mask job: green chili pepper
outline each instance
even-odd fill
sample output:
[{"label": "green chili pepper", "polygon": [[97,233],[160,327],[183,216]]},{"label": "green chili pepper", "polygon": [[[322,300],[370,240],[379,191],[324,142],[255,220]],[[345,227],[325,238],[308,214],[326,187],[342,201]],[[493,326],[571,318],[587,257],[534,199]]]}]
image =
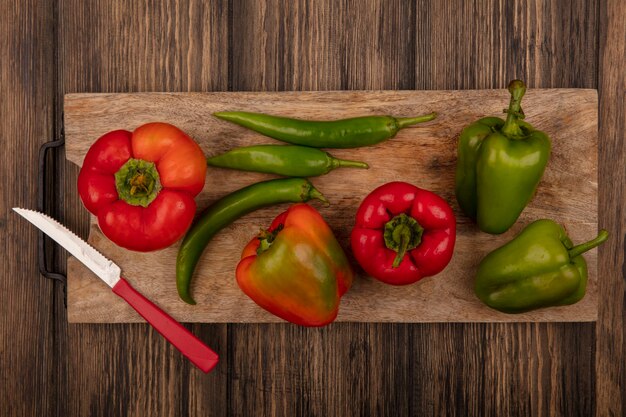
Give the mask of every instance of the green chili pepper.
[{"label": "green chili pepper", "polygon": [[326,199],[308,180],[299,178],[288,178],[286,179],[278,179],[261,182],[243,188],[225,196],[208,207],[198,220],[187,233],[179,249],[176,265],[176,280],[177,288],[180,298],[190,304],[196,304],[190,294],[191,279],[195,268],[203,251],[215,234],[238,218],[258,209],[276,204],[292,202],[305,202],[311,199],[318,199],[328,204]]},{"label": "green chili pepper", "polygon": [[506,313],[518,313],[543,307],[574,304],[584,297],[587,284],[588,272],[583,253],[599,245],[607,239],[609,233],[602,229],[596,239],[574,246],[562,226],[551,220],[543,219],[529,224],[510,242],[488,254],[479,264],[475,285],[475,292],[482,301],[493,308]]},{"label": "green chili pepper", "polygon": [[338,159],[325,152],[315,148],[290,145],[259,145],[257,146],[241,147],[211,158],[207,160],[208,165],[225,168],[267,173],[295,177],[312,177],[325,174],[336,168],[343,167],[368,168],[367,164],[362,162]]},{"label": "green chili pepper", "polygon": [[436,113],[409,118],[396,118],[389,116],[369,116],[329,121],[313,121],[274,116],[260,113],[238,112],[217,112],[214,116],[250,129],[275,139],[294,144],[322,148],[351,148],[374,145],[392,137],[401,129],[419,123],[430,121],[436,118]]}]

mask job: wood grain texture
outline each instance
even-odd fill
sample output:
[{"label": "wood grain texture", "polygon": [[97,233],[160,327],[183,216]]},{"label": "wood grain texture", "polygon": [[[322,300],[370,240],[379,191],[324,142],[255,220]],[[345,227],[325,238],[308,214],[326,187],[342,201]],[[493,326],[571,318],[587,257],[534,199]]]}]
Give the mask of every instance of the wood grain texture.
[{"label": "wood grain texture", "polygon": [[[228,88],[228,1],[167,1],[126,2],[106,1],[90,3],[72,0],[59,0],[60,42],[60,68],[63,83],[59,92],[114,91],[201,91],[224,90]],[[134,415],[175,416],[193,415],[222,416],[226,408],[227,390],[227,327],[223,325],[191,326],[191,331],[213,348],[218,349],[223,365],[206,377],[147,324],[107,326],[71,325],[63,334],[66,350],[64,354],[66,386],[63,415],[89,416]],[[89,219],[76,193],[76,179],[78,171],[75,165],[67,163],[63,166],[64,190],[62,221],[86,238],[89,228]],[[56,320],[67,322],[66,312]]]},{"label": "wood grain texture", "polygon": [[47,40],[54,35],[54,17],[52,1],[25,1],[17,3],[0,1],[0,108],[0,141],[3,147],[0,157],[0,173],[3,179],[0,194],[0,414],[17,416],[54,415],[57,400],[54,383],[55,373],[54,284],[39,275],[37,267],[37,231],[12,211],[12,207],[36,208],[38,147],[51,136],[54,128],[55,90],[54,52]]},{"label": "wood grain texture", "polygon": [[[179,0],[137,2],[50,0],[0,3],[0,29],[2,113],[1,141],[7,145],[0,167],[10,174],[15,166],[28,175],[11,177],[2,190],[0,221],[6,258],[0,277],[3,301],[0,305],[0,409],[3,415],[158,415],[389,416],[430,415],[471,416],[623,416],[626,385],[624,361],[624,191],[626,187],[624,152],[624,9],[622,0],[525,1],[269,0],[253,2],[230,0],[206,2]],[[511,78],[524,78],[531,87],[599,88],[600,98],[599,176],[608,180],[599,182],[599,224],[612,232],[612,239],[599,249],[599,323],[428,324],[336,324],[323,329],[304,329],[282,324],[192,325],[193,331],[228,358],[208,377],[194,370],[145,325],[68,325],[61,289],[55,288],[51,320],[48,314],[50,285],[41,282],[35,269],[34,230],[15,222],[5,209],[16,203],[34,206],[35,149],[52,131],[50,90],[57,89],[57,101],[67,92],[204,91],[225,90],[452,89],[503,88]],[[67,192],[51,211],[86,237],[90,223],[75,194]],[[78,170],[69,162],[57,171],[61,190],[71,190]],[[56,361],[40,356],[52,342]],[[58,267],[66,265],[62,253]],[[54,71],[62,75],[55,84]]]},{"label": "wood grain texture", "polygon": [[596,416],[622,416],[626,414],[626,349],[625,345],[626,329],[626,141],[624,133],[626,129],[626,76],[623,65],[626,60],[626,9],[621,1],[606,1],[601,4],[601,18],[606,24],[601,26],[600,37],[600,75],[599,79],[600,111],[600,165],[599,176],[607,181],[601,181],[599,189],[601,194],[599,224],[613,233],[610,240],[599,252],[599,276],[604,277],[599,282],[599,293],[604,302],[600,303],[599,318],[596,329],[596,372],[599,377],[596,386],[597,403]]},{"label": "wood grain texture", "polygon": [[[456,135],[469,123],[485,115],[498,114],[508,101],[509,93],[504,90],[264,93],[152,94],[80,94],[65,96],[66,156],[74,163],[81,164],[87,150],[98,137],[113,129],[132,129],[150,120],[168,120],[195,138],[207,155],[215,155],[235,147],[275,142],[258,134],[211,117],[213,112],[233,109],[260,112],[271,110],[275,114],[321,120],[375,114],[407,116],[435,111],[440,115],[435,121],[401,131],[391,140],[373,147],[348,150],[332,150],[336,157],[368,161],[370,170],[338,170],[312,180],[333,204],[320,210],[349,254],[349,238],[358,204],[376,186],[395,180],[406,181],[442,195],[455,209],[458,220],[457,242],[453,260],[443,273],[414,285],[399,287],[385,285],[358,272],[353,288],[342,300],[338,321],[391,322],[484,321],[594,321],[597,313],[594,253],[587,256],[591,270],[587,297],[575,305],[512,315],[503,314],[484,306],[473,294],[473,275],[479,262],[487,253],[511,239],[525,225],[538,218],[558,219],[566,225],[572,239],[579,243],[595,235],[597,228],[597,203],[597,98],[595,90],[528,90],[524,102],[528,119],[537,128],[549,133],[553,141],[552,157],[537,195],[512,230],[498,237],[481,233],[458,209],[453,192],[456,154]],[[281,320],[260,308],[240,291],[234,279],[234,272],[242,249],[259,228],[267,225],[283,208],[272,207],[243,217],[213,239],[196,270],[193,288],[197,306],[190,306],[179,300],[175,287],[175,262],[178,246],[152,253],[138,254],[122,249],[111,243],[94,224],[88,240],[100,251],[119,265],[127,278],[143,293],[183,322],[273,322]],[[125,302],[117,297],[77,260],[71,260],[68,278],[68,319],[72,322],[113,322],[144,321]],[[271,176],[216,169],[209,169],[206,186],[197,199],[200,211],[230,192]]]},{"label": "wood grain texture", "polygon": [[495,88],[507,85],[508,81],[515,78],[524,79],[530,87],[542,87],[561,88],[565,87],[592,88],[597,87],[598,1],[555,2],[533,1],[467,1],[455,0],[450,2],[419,0],[417,4],[415,45],[416,51],[416,89],[442,89]]}]

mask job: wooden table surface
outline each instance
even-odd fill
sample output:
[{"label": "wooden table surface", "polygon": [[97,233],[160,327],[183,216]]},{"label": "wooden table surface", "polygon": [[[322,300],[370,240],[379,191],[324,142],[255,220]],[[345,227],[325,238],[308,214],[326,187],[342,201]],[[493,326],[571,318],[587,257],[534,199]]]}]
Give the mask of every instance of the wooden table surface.
[{"label": "wooden table surface", "polygon": [[[497,416],[626,416],[624,235],[626,231],[625,76],[626,9],[622,0],[523,1],[277,0],[266,1],[212,0],[85,2],[78,0],[0,1],[0,136],[5,149],[0,155],[3,182],[0,203],[2,270],[0,277],[0,415],[48,416],[160,416],[393,416],[416,415]],[[62,284],[41,278],[37,268],[36,230],[11,212],[11,206],[36,207],[37,152],[40,145],[61,134],[63,94],[81,92],[333,90],[356,89],[451,89],[504,88],[511,78],[524,78],[530,87],[598,88],[599,94],[599,225],[612,233],[609,241],[599,249],[599,319],[597,323],[445,324],[335,324],[322,329],[305,329],[286,324],[190,324],[191,330],[222,354],[222,363],[208,376],[198,371],[147,325],[68,325]],[[89,220],[75,193],[76,168],[60,152],[49,158],[50,197],[48,211],[85,237]],[[52,267],[64,271],[66,255],[57,252],[51,260]]]}]

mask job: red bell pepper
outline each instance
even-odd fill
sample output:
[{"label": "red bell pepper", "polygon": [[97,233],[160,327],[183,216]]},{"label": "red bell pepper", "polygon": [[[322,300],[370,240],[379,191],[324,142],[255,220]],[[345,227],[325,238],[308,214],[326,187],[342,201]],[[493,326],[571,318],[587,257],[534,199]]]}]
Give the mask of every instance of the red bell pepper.
[{"label": "red bell pepper", "polygon": [[283,319],[299,325],[308,326],[323,326],[335,320],[341,298],[351,286],[353,279],[353,272],[344,252],[326,222],[316,210],[304,203],[294,205],[274,219],[269,229],[251,240],[243,251],[241,260],[236,269],[237,282],[243,292],[265,310]]},{"label": "red bell pepper", "polygon": [[150,251],[164,248],[172,244],[182,237],[192,222],[196,208],[194,197],[203,189],[206,173],[206,162],[204,154],[196,142],[175,126],[164,123],[149,123],[139,127],[133,132],[118,130],[105,134],[94,143],[86,154],[78,179],[78,189],[81,200],[87,209],[98,218],[98,224],[104,235],[119,246],[136,251]]},{"label": "red bell pepper", "polygon": [[351,246],[355,257],[366,273],[383,282],[395,285],[411,284],[425,277],[435,275],[444,269],[451,259],[455,242],[456,230],[455,217],[451,208],[442,198],[431,192],[404,182],[392,182],[382,185],[373,191],[364,199],[357,212],[355,226],[351,234]]}]

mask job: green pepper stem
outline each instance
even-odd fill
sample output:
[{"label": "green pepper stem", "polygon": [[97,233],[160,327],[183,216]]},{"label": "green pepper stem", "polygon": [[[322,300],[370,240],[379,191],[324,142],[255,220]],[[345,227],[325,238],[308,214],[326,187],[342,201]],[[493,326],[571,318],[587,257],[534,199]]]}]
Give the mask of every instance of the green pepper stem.
[{"label": "green pepper stem", "polygon": [[421,243],[421,238],[424,230],[414,218],[410,217],[402,213],[389,220],[384,226],[383,236],[386,248],[397,252],[396,256],[392,264],[393,268],[399,267],[407,251],[414,249]]},{"label": "green pepper stem", "polygon": [[409,227],[405,225],[399,225],[396,231],[400,238],[400,244],[399,249],[393,262],[392,265],[393,268],[397,268],[399,266],[405,255],[412,237],[412,233]]},{"label": "green pepper stem", "polygon": [[317,199],[323,202],[325,206],[329,206],[331,204],[330,203],[322,193],[314,187],[312,185],[311,188],[308,194],[311,199]]},{"label": "green pepper stem", "polygon": [[415,117],[407,118],[396,118],[396,123],[398,130],[412,125],[429,121],[434,120],[437,116],[437,112],[432,112],[432,113]]},{"label": "green pepper stem", "polygon": [[258,256],[259,255],[264,252],[268,250],[272,245],[278,234],[283,230],[284,226],[283,224],[280,224],[272,231],[261,229],[257,237],[259,240],[259,245],[256,252]]},{"label": "green pepper stem", "polygon": [[356,168],[369,169],[369,165],[367,163],[358,161],[338,159],[331,156],[331,164],[333,168],[341,167],[342,168]]},{"label": "green pepper stem", "polygon": [[115,185],[119,198],[129,204],[135,206],[147,207],[154,201],[162,188],[158,171],[154,162],[131,158],[114,174],[115,180]]},{"label": "green pepper stem", "polygon": [[570,259],[573,259],[585,252],[590,250],[598,246],[608,239],[609,234],[607,230],[602,229],[596,238],[587,242],[575,246],[568,251],[569,253]]},{"label": "green pepper stem", "polygon": [[257,249],[257,255],[259,255],[265,251],[270,247],[272,242],[271,242],[265,237],[263,237],[259,236],[259,246]]},{"label": "green pepper stem", "polygon": [[519,80],[512,80],[508,86],[508,90],[511,94],[511,98],[508,109],[506,110],[507,116],[505,123],[501,130],[506,135],[510,137],[519,137],[524,135],[518,123],[519,120],[524,119],[524,113],[521,107],[521,101],[526,91],[526,87],[523,81]]}]

